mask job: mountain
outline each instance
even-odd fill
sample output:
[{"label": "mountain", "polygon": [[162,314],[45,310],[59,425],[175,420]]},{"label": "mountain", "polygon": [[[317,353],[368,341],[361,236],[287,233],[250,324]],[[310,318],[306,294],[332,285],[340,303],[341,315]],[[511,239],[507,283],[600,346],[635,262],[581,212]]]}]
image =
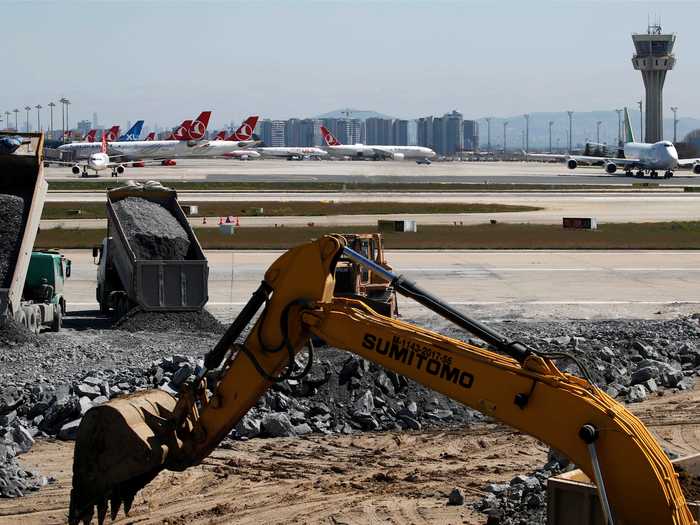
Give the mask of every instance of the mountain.
[{"label": "mountain", "polygon": [[375,111],[367,110],[361,110],[346,108],[348,109],[340,109],[325,113],[314,118],[320,119],[343,118],[348,118],[364,120],[371,118],[378,118],[391,119],[395,118]]}]

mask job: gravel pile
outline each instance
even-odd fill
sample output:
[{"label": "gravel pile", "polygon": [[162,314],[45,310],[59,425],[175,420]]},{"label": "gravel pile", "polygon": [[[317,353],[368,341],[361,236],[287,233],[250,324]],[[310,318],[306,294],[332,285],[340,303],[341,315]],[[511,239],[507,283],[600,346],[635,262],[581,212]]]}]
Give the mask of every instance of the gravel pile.
[{"label": "gravel pile", "polygon": [[[10,426],[4,424],[3,447],[22,445],[23,431],[9,441],[7,429],[21,426],[29,436],[57,436],[62,439],[73,439],[81,416],[92,406],[124,394],[147,388],[161,388],[174,394],[193,378],[201,358],[215,345],[224,328],[207,314],[202,322],[209,327],[199,332],[186,322],[174,325],[153,325],[154,319],[133,319],[132,332],[121,329],[76,331],[68,329],[58,334],[42,334],[22,343],[0,346],[0,399],[14,399],[4,405],[15,414]],[[319,348],[309,374],[299,380],[289,380],[273,386],[236,426],[222,446],[231,446],[231,440],[259,437],[298,436],[312,432],[328,434],[380,430],[418,429],[462,426],[484,418],[479,413],[361,358],[333,348]],[[700,371],[700,326],[697,319],[687,318],[670,321],[588,321],[490,324],[539,349],[571,352],[585,362],[595,381],[622,402],[638,402],[642,391],[645,396],[690,388]],[[523,487],[508,488],[508,501],[519,508],[538,509],[535,483],[521,479]],[[467,335],[432,317],[416,323],[465,340]],[[557,471],[551,465],[530,476],[540,480]],[[577,374],[576,366],[562,360],[559,366]],[[213,383],[215,371],[208,377]]]},{"label": "gravel pile", "polygon": [[20,246],[23,229],[24,199],[14,195],[4,194],[0,194],[0,288],[4,288],[9,286]]},{"label": "gravel pile", "polygon": [[187,233],[174,216],[165,208],[158,204],[139,197],[129,197],[116,202],[113,206],[120,222],[137,259],[156,260],[186,260],[190,247],[190,243]]},{"label": "gravel pile", "polygon": [[12,348],[18,345],[26,345],[36,341],[36,336],[19,324],[12,318],[0,318],[0,348]]},{"label": "gravel pile", "polygon": [[140,332],[144,331],[157,332],[177,331],[182,332],[202,332],[214,334],[223,334],[227,327],[222,324],[206,309],[196,312],[150,312],[138,311],[133,314],[129,314],[117,322],[113,327],[130,332]]}]

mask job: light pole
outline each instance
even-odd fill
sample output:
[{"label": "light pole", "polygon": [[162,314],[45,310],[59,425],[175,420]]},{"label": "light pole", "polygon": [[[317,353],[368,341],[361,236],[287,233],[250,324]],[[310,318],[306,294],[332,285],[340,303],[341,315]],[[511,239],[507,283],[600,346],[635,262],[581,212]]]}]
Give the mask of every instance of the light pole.
[{"label": "light pole", "polygon": [[570,154],[572,152],[573,138],[573,127],[572,123],[573,111],[567,111],[568,116],[569,120],[569,147],[568,149]]},{"label": "light pole", "polygon": [[638,102],[639,109],[640,113],[640,142],[644,143],[644,139],[643,118],[643,114],[642,105],[643,101],[640,99]]},{"label": "light pole", "polygon": [[530,115],[528,114],[524,114],[525,124],[525,151],[529,153],[529,123]]},{"label": "light pole", "polygon": [[26,114],[26,131],[29,132],[29,113],[32,108],[30,107],[32,106],[25,106]]},{"label": "light pole", "polygon": [[13,111],[15,114],[15,131],[19,131],[18,124],[18,117],[19,109],[15,108]]},{"label": "light pole", "polygon": [[65,104],[68,100],[64,97],[60,97],[59,101],[61,105],[62,117],[62,142],[66,143],[65,142],[66,128],[65,107],[66,108]]},{"label": "light pole", "polygon": [[602,123],[600,120],[596,122],[597,134],[597,144],[600,144],[600,127]]},{"label": "light pole", "polygon": [[490,152],[491,150],[491,131],[490,129],[492,117],[488,117],[485,119],[487,123],[487,151]]},{"label": "light pole", "polygon": [[40,114],[40,110],[44,107],[39,104],[38,103],[35,107],[35,108],[37,111],[37,131],[40,132],[42,131]]},{"label": "light pole", "polygon": [[677,138],[677,128],[678,120],[677,115],[678,107],[673,107],[669,108],[671,109],[674,115],[674,119],[673,122],[674,126],[673,141],[675,145]]},{"label": "light pole", "polygon": [[50,109],[50,123],[49,134],[52,139],[53,139],[53,109],[55,106],[55,104],[52,100],[48,105]]},{"label": "light pole", "polygon": [[69,122],[69,117],[68,108],[71,103],[69,99],[64,99],[65,101],[64,103],[66,108],[65,112],[66,118],[66,129],[70,136],[70,132],[71,128]]},{"label": "light pole", "polygon": [[552,153],[552,127],[554,123],[555,122],[551,120],[548,122],[549,136],[549,152]]},{"label": "light pole", "polygon": [[503,152],[505,156],[507,149],[506,133],[507,127],[509,123],[508,121],[504,121],[503,126]]},{"label": "light pole", "polygon": [[5,120],[7,129],[9,130],[10,128],[10,118],[11,112],[9,111],[4,111],[6,118]]}]

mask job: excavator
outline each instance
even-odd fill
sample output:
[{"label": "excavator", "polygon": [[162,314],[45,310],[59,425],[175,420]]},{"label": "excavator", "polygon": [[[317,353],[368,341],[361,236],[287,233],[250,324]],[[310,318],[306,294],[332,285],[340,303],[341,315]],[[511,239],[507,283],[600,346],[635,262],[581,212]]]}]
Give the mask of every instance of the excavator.
[{"label": "excavator", "polygon": [[[182,471],[203,461],[273,383],[304,376],[313,359],[312,338],[316,337],[412,379],[530,435],[560,451],[595,481],[606,524],[690,525],[695,523],[670,460],[643,423],[589,380],[582,365],[582,377],[558,370],[554,360],[576,359],[567,353],[546,353],[509,338],[459,312],[409,280],[390,271],[347,247],[342,236],[328,235],[285,252],[269,267],[260,286],[197,370],[194,379],[183,387],[176,398],[163,390],[151,390],[116,399],[87,411],[80,425],[75,446],[69,525],[90,524],[96,512],[98,524],[105,522],[109,504],[112,518],[131,509],[136,494],[163,470]],[[382,275],[399,294],[412,299],[478,337],[485,345],[477,346],[377,313],[359,299],[334,297],[334,267],[343,256]],[[302,358],[307,347],[306,364],[299,364]]]}]

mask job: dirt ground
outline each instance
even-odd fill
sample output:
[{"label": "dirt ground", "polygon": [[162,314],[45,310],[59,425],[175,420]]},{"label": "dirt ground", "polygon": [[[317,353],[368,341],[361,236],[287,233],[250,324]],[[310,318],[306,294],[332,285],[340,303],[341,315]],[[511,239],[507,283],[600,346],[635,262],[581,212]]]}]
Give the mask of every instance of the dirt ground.
[{"label": "dirt ground", "polygon": [[[447,496],[454,487],[461,488],[467,503],[477,501],[485,483],[508,481],[518,474],[531,471],[546,462],[547,446],[499,424],[478,424],[453,431],[367,433],[350,436],[312,436],[303,438],[259,439],[235,443],[234,449],[219,449],[200,466],[181,473],[164,472],[137,496],[129,518],[120,517],[117,523],[144,524],[299,524],[303,523],[344,524],[386,523],[399,524],[484,524],[485,517],[467,506],[446,506]],[[23,465],[57,477],[57,482],[27,497],[13,500],[0,500],[0,525],[24,525],[65,523],[70,486],[73,444],[56,441],[40,441],[23,459]],[[632,408],[652,430],[664,446],[682,455],[700,453],[700,389],[692,392],[659,397]]]}]

